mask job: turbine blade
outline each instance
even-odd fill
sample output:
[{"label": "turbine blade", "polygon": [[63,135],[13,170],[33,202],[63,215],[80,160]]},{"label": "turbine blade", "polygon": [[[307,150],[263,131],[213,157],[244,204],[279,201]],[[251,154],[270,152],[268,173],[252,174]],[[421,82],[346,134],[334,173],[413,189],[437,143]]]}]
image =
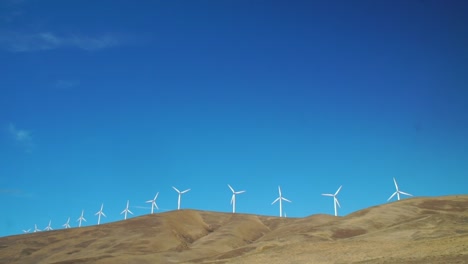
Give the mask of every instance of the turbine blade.
[{"label": "turbine blade", "polygon": [[335,196],[339,193],[342,187],[341,185],[336,192],[335,195]]},{"label": "turbine blade", "polygon": [[173,186],[172,187],[173,189],[179,193],[181,192],[176,188]]},{"label": "turbine blade", "polygon": [[181,192],[183,194],[191,190],[192,189],[187,189]]},{"label": "turbine blade", "polygon": [[280,186],[278,186],[279,195],[281,198],[282,195]]},{"label": "turbine blade", "polygon": [[159,194],[159,193],[158,191],[154,198],[154,200],[156,200]]},{"label": "turbine blade", "polygon": [[129,213],[133,215],[133,214],[129,209],[128,212]]},{"label": "turbine blade", "polygon": [[393,179],[397,192],[399,189],[395,178],[393,178]]},{"label": "turbine blade", "polygon": [[282,200],[289,202],[293,202],[289,200],[283,197],[282,196]]},{"label": "turbine blade", "polygon": [[321,194],[324,196],[328,196],[333,197],[335,195],[331,194]]},{"label": "turbine blade", "polygon": [[337,198],[335,197],[334,199],[338,206],[339,207],[341,208],[340,204]]},{"label": "turbine blade", "polygon": [[107,217],[104,212],[101,212],[101,214],[105,217]]},{"label": "turbine blade", "polygon": [[153,203],[153,200],[149,200],[144,203]]},{"label": "turbine blade", "polygon": [[387,201],[391,200],[397,193],[398,192],[394,192],[390,197],[390,199],[389,197]]},{"label": "turbine blade", "polygon": [[239,194],[247,192],[243,190],[244,191],[239,191],[235,192],[235,194]]},{"label": "turbine blade", "polygon": [[405,192],[399,191],[401,195],[402,194],[409,196],[414,196],[410,194]]},{"label": "turbine blade", "polygon": [[280,198],[280,197],[276,198],[272,203],[273,204],[277,202]]},{"label": "turbine blade", "polygon": [[228,186],[233,193],[235,192],[233,188],[228,184]]}]

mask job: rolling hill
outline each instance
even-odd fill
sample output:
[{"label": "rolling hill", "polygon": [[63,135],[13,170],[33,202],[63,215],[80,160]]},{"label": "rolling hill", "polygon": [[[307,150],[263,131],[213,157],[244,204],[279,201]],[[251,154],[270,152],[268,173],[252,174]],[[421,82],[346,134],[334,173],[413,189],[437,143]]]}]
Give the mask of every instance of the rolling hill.
[{"label": "rolling hill", "polygon": [[0,238],[0,263],[195,263],[397,263],[468,263],[468,195],[412,198],[364,209],[343,217],[336,217],[328,215],[314,215],[303,218],[287,218],[190,210],[182,210],[143,216],[117,222],[96,226],[27,234]]}]

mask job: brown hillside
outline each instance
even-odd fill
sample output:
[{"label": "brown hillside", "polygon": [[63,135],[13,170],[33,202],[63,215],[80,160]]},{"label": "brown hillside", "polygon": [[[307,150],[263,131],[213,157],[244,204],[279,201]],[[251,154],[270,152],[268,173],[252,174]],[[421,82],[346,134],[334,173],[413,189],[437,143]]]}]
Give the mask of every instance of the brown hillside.
[{"label": "brown hillside", "polygon": [[315,215],[304,218],[285,218],[188,210],[183,210],[144,216],[118,222],[96,226],[27,234],[0,238],[0,263],[270,263],[457,263],[468,263],[468,195],[431,198],[413,198],[365,209],[343,217],[337,217],[326,215]]}]

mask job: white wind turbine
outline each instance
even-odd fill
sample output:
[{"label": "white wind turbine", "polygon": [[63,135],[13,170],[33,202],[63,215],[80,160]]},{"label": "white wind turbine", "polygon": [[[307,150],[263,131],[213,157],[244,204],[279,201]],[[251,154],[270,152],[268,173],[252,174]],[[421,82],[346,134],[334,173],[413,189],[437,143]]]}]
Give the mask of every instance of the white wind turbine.
[{"label": "white wind turbine", "polygon": [[49,231],[54,229],[51,227],[51,220],[50,220],[48,226],[43,230]]},{"label": "white wind turbine", "polygon": [[23,230],[22,229],[23,233],[28,233],[32,230],[30,229],[26,229],[28,230]]},{"label": "white wind turbine", "polygon": [[33,232],[35,232],[33,233],[38,232],[42,230],[38,229],[36,223],[35,226],[35,227]]},{"label": "white wind turbine", "polygon": [[279,197],[275,199],[272,203],[272,205],[278,201],[279,201],[280,213],[279,212],[280,217],[283,217],[282,208],[282,202],[283,200],[288,202],[292,202],[291,201],[283,197],[282,194],[280,186],[278,186],[279,196]]},{"label": "white wind turbine", "polygon": [[107,217],[106,216],[103,211],[103,205],[102,203],[101,208],[95,215],[98,215],[98,225],[100,225],[100,222],[101,216]]},{"label": "white wind turbine", "polygon": [[178,191],[178,210],[180,210],[181,195],[191,190],[189,189],[182,191],[180,191],[176,188],[174,186],[172,187],[177,193]]},{"label": "white wind turbine", "polygon": [[337,204],[340,208],[341,207],[337,198],[336,197],[341,189],[342,187],[341,185],[336,192],[334,193],[336,194],[321,194],[324,196],[329,196],[334,198],[334,206],[335,216],[337,216]]},{"label": "white wind turbine", "polygon": [[76,220],[79,221],[79,227],[81,227],[82,223],[82,221],[85,221],[86,223],[86,219],[84,217],[84,210],[82,210],[82,212],[81,216]]},{"label": "white wind turbine", "polygon": [[70,220],[70,217],[69,217],[66,223],[61,226],[64,226],[65,229],[70,228],[71,228],[69,224]]},{"label": "white wind turbine", "polygon": [[151,213],[152,215],[154,211],[154,207],[156,207],[159,211],[159,209],[156,203],[156,200],[159,194],[159,192],[155,195],[154,199],[146,201],[146,203],[151,203]]},{"label": "white wind turbine", "polygon": [[398,184],[397,183],[394,177],[393,179],[395,186],[396,190],[390,197],[387,201],[391,200],[396,194],[397,196],[397,200],[400,200],[400,194],[406,195],[409,196],[414,196],[410,194],[399,190]]},{"label": "white wind turbine", "polygon": [[233,213],[235,213],[236,201],[236,195],[239,194],[246,192],[244,191],[246,190],[241,191],[237,191],[237,193],[228,183],[228,186],[232,192],[232,196],[230,204],[231,203],[233,207]]},{"label": "white wind turbine", "polygon": [[127,213],[129,213],[133,215],[133,214],[129,209],[129,200],[127,200],[127,205],[125,209],[119,214],[121,214],[125,213],[124,216],[125,221],[127,218]]}]

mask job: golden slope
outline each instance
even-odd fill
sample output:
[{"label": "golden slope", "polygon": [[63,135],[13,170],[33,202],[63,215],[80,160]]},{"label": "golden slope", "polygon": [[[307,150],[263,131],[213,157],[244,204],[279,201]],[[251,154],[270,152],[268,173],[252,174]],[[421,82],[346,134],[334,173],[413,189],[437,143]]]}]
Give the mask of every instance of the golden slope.
[{"label": "golden slope", "polygon": [[326,215],[315,215],[304,218],[285,218],[188,210],[183,210],[144,216],[105,225],[37,233],[0,238],[0,263],[264,263],[427,263],[468,263],[468,195],[431,198],[419,198],[407,199],[362,210],[344,217],[337,217]]}]

